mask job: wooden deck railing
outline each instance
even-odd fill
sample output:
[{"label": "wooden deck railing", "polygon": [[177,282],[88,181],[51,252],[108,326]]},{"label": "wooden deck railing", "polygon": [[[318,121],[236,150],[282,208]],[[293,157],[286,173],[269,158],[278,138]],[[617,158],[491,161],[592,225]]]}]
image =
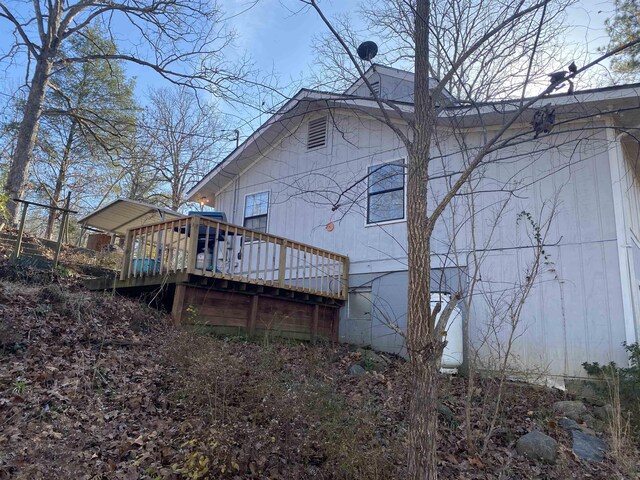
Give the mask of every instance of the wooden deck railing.
[{"label": "wooden deck railing", "polygon": [[150,225],[130,230],[126,238],[121,280],[140,277],[159,276],[180,272],[274,287],[315,294],[338,299],[346,299],[348,284],[348,257],[274,235],[258,232],[234,225],[197,216],[189,217]]}]

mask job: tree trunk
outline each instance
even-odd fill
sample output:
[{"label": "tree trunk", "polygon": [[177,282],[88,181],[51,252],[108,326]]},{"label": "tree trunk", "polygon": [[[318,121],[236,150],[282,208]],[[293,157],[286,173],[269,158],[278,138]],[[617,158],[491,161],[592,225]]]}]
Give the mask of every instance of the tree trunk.
[{"label": "tree trunk", "polygon": [[409,444],[408,459],[409,479],[414,480],[433,480],[437,478],[437,412],[439,363],[437,358],[432,357],[429,361],[422,359],[412,362],[412,394],[409,413],[409,431],[408,436]]},{"label": "tree trunk", "polygon": [[435,106],[429,90],[430,55],[429,48],[429,28],[430,2],[426,0],[417,0],[415,18],[415,84],[414,91],[415,111],[414,138],[408,155],[407,170],[407,226],[408,248],[408,312],[407,341],[408,351],[411,358],[413,389],[408,418],[408,478],[412,480],[435,480],[437,476],[437,386],[439,361],[445,344],[434,333],[435,327],[431,318],[430,297],[431,284],[430,240],[433,227],[428,216],[428,193],[430,146],[435,126]]},{"label": "tree trunk", "polygon": [[18,132],[16,146],[7,179],[5,190],[9,198],[8,207],[9,220],[15,223],[16,219],[17,207],[12,198],[23,198],[32,155],[35,144],[47,86],[52,67],[49,52],[43,51],[37,61],[22,119]]},{"label": "tree trunk", "polygon": [[[53,207],[58,207],[61,195],[66,179],[67,172],[69,165],[69,158],[75,134],[76,125],[76,121],[72,119],[69,132],[61,161],[59,172],[56,181],[53,194],[50,201],[50,205]],[[50,240],[53,232],[55,221],[58,216],[58,211],[50,209],[45,234],[46,239]]]}]

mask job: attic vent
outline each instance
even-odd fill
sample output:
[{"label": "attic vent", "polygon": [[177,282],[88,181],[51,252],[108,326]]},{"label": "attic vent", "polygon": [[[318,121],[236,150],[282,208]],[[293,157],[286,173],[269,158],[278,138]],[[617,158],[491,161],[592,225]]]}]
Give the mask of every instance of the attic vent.
[{"label": "attic vent", "polygon": [[[374,81],[376,82],[371,82],[371,87],[376,96],[378,96],[379,98],[381,91],[380,86],[380,82],[378,81]],[[371,94],[372,98],[374,95],[372,92]]]},{"label": "attic vent", "polygon": [[308,126],[308,132],[307,149],[312,149],[320,147],[326,145],[327,123],[327,116],[314,119],[309,121]]}]

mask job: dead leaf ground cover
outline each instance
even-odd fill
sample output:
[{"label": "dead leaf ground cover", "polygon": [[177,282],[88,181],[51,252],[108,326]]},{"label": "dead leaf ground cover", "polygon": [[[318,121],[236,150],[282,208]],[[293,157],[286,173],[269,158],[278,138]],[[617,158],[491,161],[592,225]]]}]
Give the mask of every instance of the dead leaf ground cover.
[{"label": "dead leaf ground cover", "polygon": [[[407,363],[395,358],[385,371],[370,370],[361,376],[350,375],[347,370],[362,355],[349,347],[279,342],[248,342],[241,338],[215,338],[199,332],[175,331],[166,317],[133,300],[87,293],[76,285],[55,278],[46,286],[2,281],[0,289],[0,478],[34,479],[241,478],[339,478],[382,479],[403,478],[407,404],[409,387]],[[562,392],[515,383],[506,388],[505,411],[487,454],[469,453],[464,435],[464,380],[443,376],[443,402],[454,416],[441,419],[439,444],[441,478],[462,479],[588,478],[601,479],[624,478],[611,458],[600,464],[580,463],[570,451],[568,437],[550,421],[552,402],[565,398]],[[547,466],[516,455],[513,444],[523,434],[536,427],[560,441],[559,462]],[[485,429],[492,385],[485,380],[475,393],[472,420],[477,433]]]}]

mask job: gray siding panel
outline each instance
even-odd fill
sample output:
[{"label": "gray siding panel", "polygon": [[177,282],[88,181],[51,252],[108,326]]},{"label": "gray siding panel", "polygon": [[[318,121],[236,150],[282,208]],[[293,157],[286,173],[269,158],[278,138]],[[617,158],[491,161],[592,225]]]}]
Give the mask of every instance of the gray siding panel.
[{"label": "gray siding panel", "polygon": [[[604,135],[591,130],[559,136],[560,148],[550,148],[543,138],[539,144],[523,144],[500,152],[482,171],[484,177],[478,179],[480,192],[475,198],[476,238],[485,258],[480,270],[482,281],[470,314],[472,340],[479,343],[491,323],[491,309],[486,296],[496,296],[503,285],[512,285],[522,275],[531,259],[529,232],[517,215],[524,210],[537,219],[544,218],[555,198],[556,216],[548,237],[550,259],[555,265],[549,266],[527,302],[515,351],[518,364],[526,368],[544,370],[554,374],[582,374],[582,361],[625,362],[621,344],[625,337],[621,301],[621,288],[608,152]],[[269,189],[271,197],[267,231],[350,256],[352,287],[368,275],[387,273],[371,283],[376,306],[385,309],[403,325],[406,320],[406,224],[402,221],[380,226],[366,226],[366,182],[356,183],[364,177],[369,166],[405,158],[404,148],[388,127],[366,116],[335,114],[336,125],[330,125],[326,147],[306,151],[306,123],[276,144],[269,146],[246,172],[219,194],[214,205],[237,223],[241,223],[245,195]],[[467,266],[470,248],[469,195],[457,197],[437,226],[433,243],[434,265],[458,273]],[[402,353],[402,343],[381,321],[382,314],[369,321],[343,319],[340,337],[355,343],[368,343],[387,351]],[[461,156],[459,146],[451,139],[442,139],[443,159],[439,164],[453,171]],[[516,191],[514,196],[495,191],[506,180]],[[331,210],[340,193],[354,183],[336,212]],[[445,188],[433,186],[431,204],[442,196]],[[467,140],[470,149],[479,136],[470,133]],[[452,251],[450,240],[457,231],[456,251]],[[335,224],[331,233],[325,227],[329,221]],[[438,173],[438,161],[433,163],[432,173]],[[506,209],[499,208],[508,197]]]}]

